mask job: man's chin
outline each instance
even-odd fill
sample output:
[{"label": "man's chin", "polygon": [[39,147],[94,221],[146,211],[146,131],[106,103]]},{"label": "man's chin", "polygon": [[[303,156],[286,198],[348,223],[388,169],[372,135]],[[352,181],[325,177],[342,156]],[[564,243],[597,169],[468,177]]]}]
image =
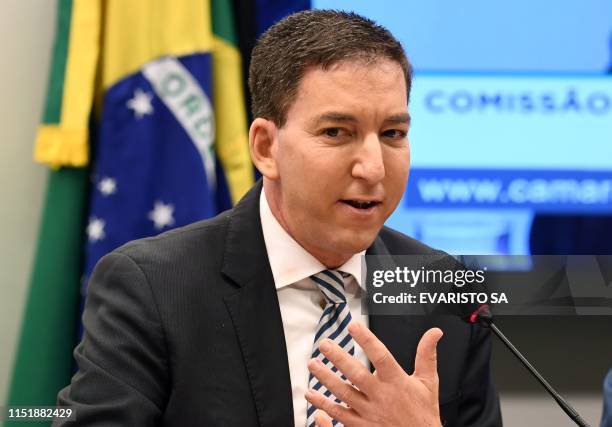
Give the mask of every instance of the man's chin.
[{"label": "man's chin", "polygon": [[354,254],[359,253],[363,251],[368,249],[374,242],[377,236],[380,229],[375,232],[365,232],[363,231],[351,233],[349,235],[345,236],[342,242],[339,242],[338,246],[342,247],[344,253]]},{"label": "man's chin", "polygon": [[368,249],[374,242],[380,230],[380,227],[364,230],[363,228],[336,226],[321,230],[319,239],[312,239],[313,235],[307,235],[310,246],[302,245],[303,247],[328,267],[332,266],[337,267],[345,262],[352,256]]}]

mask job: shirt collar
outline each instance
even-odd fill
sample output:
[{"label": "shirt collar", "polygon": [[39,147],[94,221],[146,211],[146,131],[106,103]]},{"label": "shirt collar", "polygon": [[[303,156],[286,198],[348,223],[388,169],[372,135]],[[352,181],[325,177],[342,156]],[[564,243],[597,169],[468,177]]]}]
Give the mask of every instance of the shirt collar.
[{"label": "shirt collar", "polygon": [[[260,216],[266,249],[276,288],[277,289],[290,285],[319,272],[326,269],[324,265],[301,246],[285,231],[272,213],[263,189],[260,195]],[[361,281],[361,266],[362,258],[365,254],[365,250],[354,255],[345,263],[337,269],[353,275],[358,285],[363,289]]]}]

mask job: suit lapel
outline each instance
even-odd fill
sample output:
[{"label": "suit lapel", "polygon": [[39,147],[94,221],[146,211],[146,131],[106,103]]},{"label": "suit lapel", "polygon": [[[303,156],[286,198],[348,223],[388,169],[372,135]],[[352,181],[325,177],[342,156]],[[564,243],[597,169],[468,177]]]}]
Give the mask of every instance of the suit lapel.
[{"label": "suit lapel", "polygon": [[[394,315],[369,315],[369,328],[385,345],[405,371],[411,374],[414,369],[414,361],[417,347],[420,337],[424,331],[424,316]],[[386,246],[379,235],[374,242],[366,252],[366,255],[372,255],[389,256],[390,254]],[[368,268],[376,268],[368,262]],[[371,365],[369,370],[374,371],[374,367]]]},{"label": "suit lapel", "polygon": [[265,247],[259,213],[259,198],[262,187],[261,180],[249,192],[232,211],[229,222],[222,269],[223,273],[237,285],[236,293],[224,298],[237,334],[261,426],[288,426],[294,423],[292,396],[287,353],[282,321],[276,290]]}]

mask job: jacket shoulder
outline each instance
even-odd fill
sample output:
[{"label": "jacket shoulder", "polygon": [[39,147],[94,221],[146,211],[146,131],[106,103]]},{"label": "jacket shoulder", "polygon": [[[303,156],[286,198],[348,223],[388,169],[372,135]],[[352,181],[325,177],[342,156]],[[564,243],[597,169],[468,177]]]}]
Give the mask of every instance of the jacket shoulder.
[{"label": "jacket shoulder", "polygon": [[159,265],[179,265],[191,261],[195,258],[208,259],[215,253],[220,253],[224,241],[231,212],[231,210],[222,213],[213,218],[200,221],[162,233],[156,236],[139,239],[127,243],[113,251],[127,256],[138,264],[147,263],[155,263]]}]

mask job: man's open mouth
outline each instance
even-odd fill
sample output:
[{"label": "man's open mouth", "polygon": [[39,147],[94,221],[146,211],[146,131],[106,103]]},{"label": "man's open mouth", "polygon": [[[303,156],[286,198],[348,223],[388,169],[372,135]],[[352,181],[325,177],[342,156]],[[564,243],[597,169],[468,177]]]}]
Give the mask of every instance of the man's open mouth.
[{"label": "man's open mouth", "polygon": [[377,201],[370,201],[348,200],[341,200],[342,202],[351,206],[358,209],[369,209],[381,203]]}]

